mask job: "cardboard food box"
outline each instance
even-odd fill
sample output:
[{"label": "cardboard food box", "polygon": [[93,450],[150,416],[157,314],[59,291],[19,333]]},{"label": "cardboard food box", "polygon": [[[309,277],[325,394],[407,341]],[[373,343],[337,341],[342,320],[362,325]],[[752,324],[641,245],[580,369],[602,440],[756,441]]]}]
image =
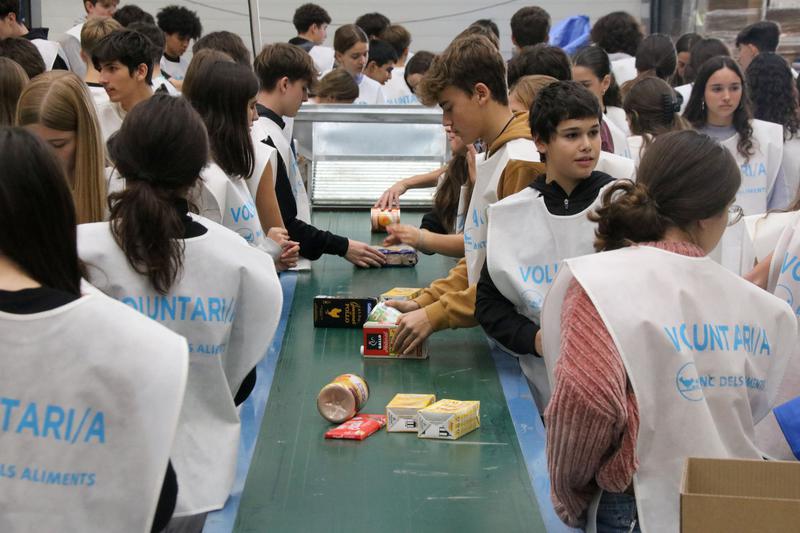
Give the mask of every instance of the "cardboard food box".
[{"label": "cardboard food box", "polygon": [[414,288],[396,287],[380,295],[379,301],[383,302],[391,300],[405,301],[412,300],[417,297],[422,293],[423,288]]},{"label": "cardboard food box", "polygon": [[397,394],[386,407],[387,427],[387,432],[410,432],[417,433],[418,429],[418,411],[431,405],[436,401],[435,395],[431,394]]},{"label": "cardboard food box", "polygon": [[399,354],[394,351],[394,341],[398,326],[396,323],[381,322],[366,322],[363,328],[363,344],[361,348],[362,355],[366,358],[385,358],[408,359],[426,359],[428,356],[428,346],[426,341],[422,343],[410,354]]},{"label": "cardboard food box", "polygon": [[800,463],[795,462],[722,459],[688,458],[685,463],[680,496],[681,533],[787,532],[800,530]]},{"label": "cardboard food box", "polygon": [[314,298],[313,306],[314,327],[351,328],[357,328],[363,326],[372,310],[377,304],[377,298],[364,298],[341,296],[329,296],[321,295]]},{"label": "cardboard food box", "polygon": [[416,249],[408,245],[403,244],[399,245],[385,246],[377,246],[378,251],[385,255],[386,261],[384,266],[407,267],[412,267],[416,265],[418,261],[418,255]]},{"label": "cardboard food box", "polygon": [[480,427],[480,401],[464,401],[443,399],[418,412],[419,425],[418,437],[451,440],[455,440]]}]

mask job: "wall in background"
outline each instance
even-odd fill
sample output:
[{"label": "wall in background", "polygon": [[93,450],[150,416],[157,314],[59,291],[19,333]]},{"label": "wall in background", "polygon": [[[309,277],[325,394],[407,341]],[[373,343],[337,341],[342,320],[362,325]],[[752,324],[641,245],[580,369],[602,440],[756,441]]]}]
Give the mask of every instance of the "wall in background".
[{"label": "wall in background", "polygon": [[[337,26],[354,21],[359,15],[376,10],[386,15],[394,22],[402,24],[413,34],[412,49],[438,52],[444,49],[454,36],[477,18],[491,18],[501,29],[501,50],[509,58],[512,50],[509,22],[514,12],[524,6],[533,4],[524,0],[517,0],[493,2],[489,0],[441,0],[434,2],[427,0],[406,0],[402,2],[380,2],[360,0],[314,0],[329,12],[333,21],[327,44],[332,47],[333,32]],[[220,30],[232,31],[241,35],[247,44],[251,43],[247,0],[189,0],[167,1],[137,0],[129,3],[123,0],[120,5],[133,3],[153,14],[166,5],[182,5],[197,12],[203,24],[204,33]],[[563,0],[535,3],[548,10],[555,22],[572,15],[581,14],[589,15],[593,21],[610,11],[625,10],[636,16],[648,17],[649,4],[640,0]],[[295,35],[291,20],[294,11],[304,0],[260,0],[261,30],[263,43],[287,40]],[[74,25],[83,14],[83,0],[35,0],[41,7],[41,23],[55,34],[60,33]]]}]

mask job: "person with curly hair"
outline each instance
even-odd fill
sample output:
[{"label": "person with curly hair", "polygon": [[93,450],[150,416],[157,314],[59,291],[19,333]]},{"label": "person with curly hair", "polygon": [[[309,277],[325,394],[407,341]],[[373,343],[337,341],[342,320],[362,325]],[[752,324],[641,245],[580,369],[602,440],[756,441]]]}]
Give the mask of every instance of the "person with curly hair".
[{"label": "person with curly hair", "polygon": [[319,5],[311,3],[305,3],[297,8],[293,16],[293,24],[297,32],[297,36],[289,40],[289,44],[293,44],[300,47],[311,55],[317,69],[320,73],[329,71],[333,68],[335,52],[332,48],[323,46],[327,36],[327,31],[331,18],[327,11]]},{"label": "person with curly hair", "polygon": [[790,197],[794,198],[800,185],[800,108],[797,91],[790,67],[783,57],[773,52],[761,52],[752,59],[746,71],[746,81],[751,94],[752,109],[754,118],[778,124],[783,126],[784,145],[782,162]]},{"label": "person with curly hair", "polygon": [[617,84],[621,85],[636,77],[635,56],[638,48],[644,37],[643,29],[639,21],[629,13],[620,11],[607,14],[596,21],[591,31],[590,37],[592,42],[596,44],[606,51],[612,63],[612,68]]},{"label": "person with curly hair", "polygon": [[741,171],[742,183],[736,197],[736,204],[741,207],[746,216],[763,213],[770,209],[783,209],[789,204],[790,198],[782,166],[783,148],[783,126],[752,118],[747,85],[737,62],[727,56],[716,56],[705,62],[698,72],[684,116],[694,128],[716,139],[732,153]]},{"label": "person with curly hair", "polygon": [[202,25],[196,13],[182,6],[172,5],[164,8],[157,13],[157,25],[164,32],[165,40],[164,52],[160,64],[162,70],[177,81],[183,80],[190,61],[185,55],[191,40],[196,40],[202,35]]}]

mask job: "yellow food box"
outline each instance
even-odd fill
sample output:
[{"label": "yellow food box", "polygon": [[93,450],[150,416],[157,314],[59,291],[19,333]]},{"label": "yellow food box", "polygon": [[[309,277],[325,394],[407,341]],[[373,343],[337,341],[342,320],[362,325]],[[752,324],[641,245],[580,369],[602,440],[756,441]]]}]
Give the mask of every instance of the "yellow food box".
[{"label": "yellow food box", "polygon": [[380,295],[380,302],[391,300],[405,301],[414,299],[420,295],[423,289],[421,288],[414,288],[396,287]]},{"label": "yellow food box", "polygon": [[480,401],[464,401],[443,399],[418,412],[419,427],[418,438],[427,438],[455,440],[480,427]]},{"label": "yellow food box", "polygon": [[416,433],[418,430],[418,414],[419,410],[428,407],[436,401],[435,395],[431,394],[397,394],[386,407],[387,427],[387,432],[412,432]]}]

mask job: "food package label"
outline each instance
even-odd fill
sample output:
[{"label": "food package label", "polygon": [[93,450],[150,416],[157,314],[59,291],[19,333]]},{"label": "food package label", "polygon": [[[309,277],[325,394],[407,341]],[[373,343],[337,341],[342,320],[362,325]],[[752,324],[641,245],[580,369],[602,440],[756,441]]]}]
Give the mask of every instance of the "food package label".
[{"label": "food package label", "polygon": [[386,407],[387,427],[387,432],[410,432],[417,433],[418,429],[418,411],[429,406],[435,402],[435,395],[431,394],[397,394]]},{"label": "food package label", "polygon": [[420,410],[418,414],[419,424],[418,437],[451,440],[455,440],[478,428],[480,424],[480,401],[464,401],[444,399],[439,401],[428,407]]}]

